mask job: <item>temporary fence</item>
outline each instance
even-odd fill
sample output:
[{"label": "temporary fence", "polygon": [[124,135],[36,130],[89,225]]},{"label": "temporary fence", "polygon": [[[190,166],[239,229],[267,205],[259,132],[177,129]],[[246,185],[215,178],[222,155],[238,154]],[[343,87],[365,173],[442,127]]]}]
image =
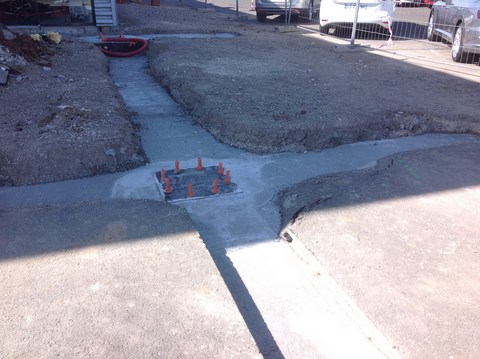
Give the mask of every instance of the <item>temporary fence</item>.
[{"label": "temporary fence", "polygon": [[[376,20],[372,15],[375,6],[380,7],[388,1],[378,0],[374,6],[374,0],[321,0],[325,2],[333,2],[337,4],[335,17],[339,17],[342,21],[330,22],[328,10],[323,12],[324,8],[323,4],[313,21],[299,16],[298,23],[327,35],[349,40],[352,45],[357,41],[383,42],[382,49],[388,51],[390,47],[393,51],[403,50],[410,54],[424,57],[431,56],[433,61],[441,60],[456,63],[479,64],[480,56],[480,2],[471,2],[471,7],[463,7],[451,5],[447,5],[443,2],[433,3],[429,0],[420,0],[413,2],[395,2],[391,13],[382,19],[380,11]],[[349,21],[338,14],[342,11],[351,16]],[[371,22],[365,21],[365,12],[369,12]],[[395,46],[387,47],[385,43],[390,44],[395,43]],[[355,13],[359,20],[355,23]]]},{"label": "temporary fence", "polygon": [[[442,61],[452,63],[461,62],[471,64],[478,64],[480,57],[480,2],[471,2],[471,7],[446,6],[444,2],[433,3],[434,0],[269,0],[198,0],[181,0],[196,3],[198,7],[202,6],[214,8],[218,11],[229,10],[239,15],[256,16],[257,20],[272,25],[286,25],[306,27],[310,30],[345,40],[353,45],[368,42],[387,51],[391,50],[395,51],[404,50],[413,56],[431,57],[433,61]],[[456,17],[450,16],[454,7]]]}]

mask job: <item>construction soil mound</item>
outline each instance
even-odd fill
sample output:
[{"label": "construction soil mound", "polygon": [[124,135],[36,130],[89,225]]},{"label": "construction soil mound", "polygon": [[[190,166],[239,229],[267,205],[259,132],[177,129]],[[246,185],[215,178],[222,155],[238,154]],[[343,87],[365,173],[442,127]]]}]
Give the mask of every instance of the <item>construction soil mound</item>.
[{"label": "construction soil mound", "polygon": [[43,37],[35,40],[29,35],[14,33],[3,28],[0,32],[0,60],[9,73],[7,83],[0,87],[0,97],[2,104],[0,108],[0,143],[0,185],[27,185],[86,177],[125,170],[145,164],[146,160],[129,113],[108,73],[108,60],[95,46],[75,41],[61,41],[59,45]]}]

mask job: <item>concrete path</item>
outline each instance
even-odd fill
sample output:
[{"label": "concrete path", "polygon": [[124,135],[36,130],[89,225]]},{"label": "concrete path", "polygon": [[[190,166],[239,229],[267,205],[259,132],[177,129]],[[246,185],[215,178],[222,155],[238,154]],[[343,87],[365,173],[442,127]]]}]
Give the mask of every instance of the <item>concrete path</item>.
[{"label": "concrete path", "polygon": [[281,188],[313,176],[371,166],[381,158],[397,152],[435,147],[479,140],[472,136],[431,135],[348,145],[316,153],[256,156],[221,145],[190,119],[148,75],[146,58],[140,57],[111,61],[111,73],[128,107],[136,113],[136,121],[141,125],[141,134],[146,151],[152,162],[147,166],[121,174],[84,180],[21,188],[0,188],[0,203],[3,208],[16,205],[76,201],[81,197],[162,200],[161,195],[153,179],[155,171],[173,168],[175,159],[180,160],[182,168],[196,167],[198,157],[202,157],[205,166],[216,165],[220,161],[231,171],[233,180],[241,191],[231,195],[179,202],[188,212],[206,245],[261,353],[266,357],[306,358],[393,357],[397,355],[392,346],[355,305],[335,284],[327,275],[319,276],[284,243],[277,240],[281,222],[274,197]]}]

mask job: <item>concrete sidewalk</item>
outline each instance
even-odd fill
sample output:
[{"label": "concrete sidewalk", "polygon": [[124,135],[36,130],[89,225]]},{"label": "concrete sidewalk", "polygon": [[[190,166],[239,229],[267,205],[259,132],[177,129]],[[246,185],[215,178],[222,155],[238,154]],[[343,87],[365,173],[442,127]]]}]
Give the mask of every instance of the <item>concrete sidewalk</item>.
[{"label": "concrete sidewalk", "polygon": [[285,236],[292,240],[292,247],[299,248],[304,245],[317,261],[318,272],[327,273],[350,295],[357,305],[405,358],[480,358],[480,313],[478,309],[480,261],[480,143],[470,143],[393,155],[380,160],[374,168],[327,175],[307,180],[288,189],[282,197],[286,218],[295,217],[285,229]]},{"label": "concrete sidewalk", "polygon": [[0,358],[136,358],[155,357],[236,358],[261,357],[248,329],[207,250],[195,229],[186,211],[178,207],[147,200],[112,200],[66,206],[32,207],[0,211],[0,290],[2,304],[0,308]]}]

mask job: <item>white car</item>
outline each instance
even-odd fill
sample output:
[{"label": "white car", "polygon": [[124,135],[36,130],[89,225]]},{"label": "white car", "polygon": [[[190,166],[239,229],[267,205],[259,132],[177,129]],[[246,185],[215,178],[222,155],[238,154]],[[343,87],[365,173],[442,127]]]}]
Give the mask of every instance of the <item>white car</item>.
[{"label": "white car", "polygon": [[[357,2],[354,0],[322,0],[320,7],[320,24],[322,32],[328,32],[328,27],[338,25],[350,26],[353,24],[355,17],[355,11]],[[395,1],[387,0],[360,0],[357,24],[361,25],[379,25],[388,30],[391,26],[395,4]]]}]

